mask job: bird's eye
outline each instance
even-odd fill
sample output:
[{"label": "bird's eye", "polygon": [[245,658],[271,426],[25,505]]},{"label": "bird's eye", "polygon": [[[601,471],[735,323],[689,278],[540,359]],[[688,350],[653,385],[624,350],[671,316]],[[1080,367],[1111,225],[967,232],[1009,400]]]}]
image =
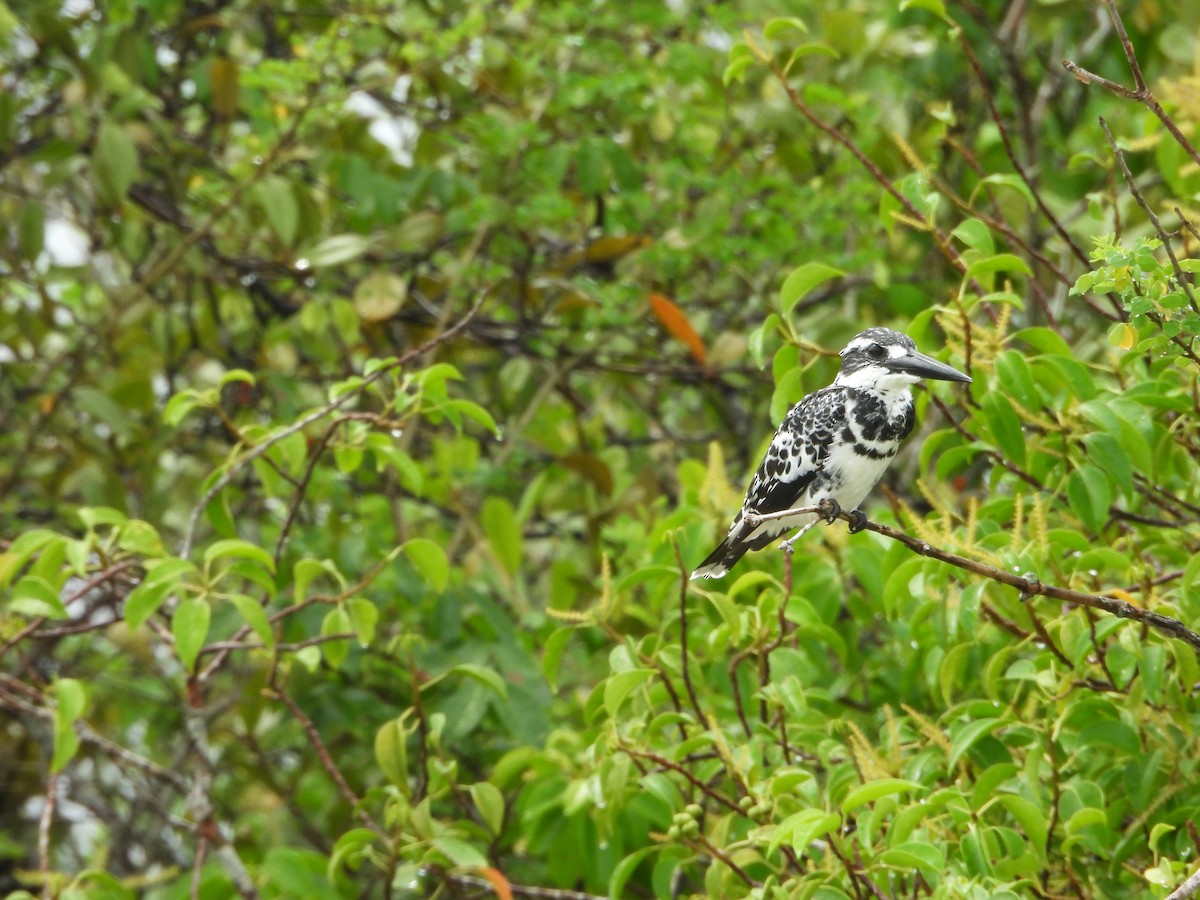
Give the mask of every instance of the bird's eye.
[{"label": "bird's eye", "polygon": [[866,350],[868,356],[873,359],[880,360],[886,358],[887,353],[884,347],[878,343],[872,343]]}]

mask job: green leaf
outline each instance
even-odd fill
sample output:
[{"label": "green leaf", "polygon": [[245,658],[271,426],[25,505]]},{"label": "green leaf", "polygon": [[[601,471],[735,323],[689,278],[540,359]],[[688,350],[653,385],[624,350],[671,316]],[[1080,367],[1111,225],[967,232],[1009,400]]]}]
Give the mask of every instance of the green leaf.
[{"label": "green leaf", "polygon": [[1100,432],[1094,432],[1083,436],[1082,440],[1087,450],[1089,457],[1108,473],[1119,487],[1129,494],[1133,493],[1133,465],[1128,455],[1113,436]]},{"label": "green leaf", "polygon": [[14,540],[7,551],[0,555],[0,587],[9,584],[13,578],[35,554],[52,543],[65,541],[65,538],[53,532],[42,529],[35,529],[22,534]]},{"label": "green leaf", "polygon": [[505,802],[502,792],[493,784],[486,782],[479,782],[471,786],[469,790],[473,801],[484,823],[494,835],[499,835],[503,829],[505,806]]},{"label": "green leaf", "polygon": [[999,797],[999,802],[1014,818],[1028,837],[1031,848],[1039,860],[1043,862],[1046,860],[1047,817],[1044,812],[1027,799],[1014,795],[1004,794]]},{"label": "green leaf", "polygon": [[266,611],[258,601],[244,594],[230,594],[229,599],[234,606],[243,620],[252,630],[267,649],[274,649],[275,643],[274,631]]},{"label": "green leaf", "polygon": [[459,664],[448,670],[447,674],[461,674],[480,682],[489,688],[501,698],[507,699],[507,686],[500,674],[493,669],[477,664]]},{"label": "green leaf", "polygon": [[1007,459],[1019,466],[1024,466],[1026,459],[1025,439],[1020,419],[1003,393],[991,390],[983,396],[981,403],[981,409],[996,445]]},{"label": "green leaf", "polygon": [[569,627],[563,627],[554,631],[546,641],[543,648],[542,671],[552,692],[557,692],[557,679],[559,663],[566,647],[576,629]]},{"label": "green leaf", "polygon": [[963,286],[974,280],[980,281],[987,289],[991,291],[994,279],[982,277],[1002,271],[1018,272],[1027,276],[1033,275],[1028,264],[1022,259],[1012,254],[1003,253],[977,260],[969,264],[963,276]]},{"label": "green leaf", "polygon": [[807,854],[813,841],[826,833],[839,831],[841,823],[841,817],[835,813],[827,813],[821,809],[809,808],[791,815],[782,821],[775,829],[768,843],[768,856],[786,842],[798,854]]},{"label": "green leaf", "polygon": [[810,262],[796,268],[787,276],[780,290],[780,305],[783,317],[788,317],[800,300],[817,286],[831,279],[846,276],[844,271],[820,262]]},{"label": "green leaf", "polygon": [[360,646],[364,647],[369,646],[375,638],[376,628],[379,616],[379,609],[375,604],[365,598],[353,598],[346,602],[346,608],[350,621],[351,626],[356,633]]},{"label": "green leaf", "polygon": [[329,862],[326,868],[326,878],[332,882],[338,877],[338,873],[345,869],[353,871],[357,869],[368,853],[370,848],[381,836],[371,829],[363,827],[352,829],[339,837],[330,856]]},{"label": "green leaf", "polygon": [[494,495],[485,498],[481,514],[481,523],[495,557],[510,575],[515,575],[520,570],[522,551],[522,531],[512,506],[507,500],[499,496]]},{"label": "green leaf", "polygon": [[872,802],[882,797],[900,793],[923,790],[924,788],[920,783],[898,778],[886,778],[868,782],[851,791],[842,802],[841,807],[843,813],[847,813],[854,809]]},{"label": "green leaf", "polygon": [[138,150],[124,128],[109,119],[101,125],[93,148],[92,161],[98,187],[105,202],[111,205],[120,205],[138,175]]},{"label": "green leaf", "polygon": [[1108,478],[1102,469],[1091,463],[1085,463],[1070,473],[1067,484],[1067,496],[1072,510],[1092,533],[1099,533],[1107,522],[1112,501]]},{"label": "green leaf", "polygon": [[407,754],[406,749],[407,734],[401,719],[397,718],[386,722],[377,731],[374,742],[375,757],[382,771],[389,781],[407,792],[408,784]]},{"label": "green leaf", "polygon": [[935,881],[945,869],[945,857],[941,850],[933,844],[914,841],[908,841],[884,851],[878,858],[884,864],[909,870],[918,869],[931,881]]},{"label": "green leaf", "polygon": [[165,424],[175,428],[191,411],[199,407],[210,407],[214,405],[210,400],[208,393],[189,388],[178,392],[169,399],[163,410],[162,417]]},{"label": "green leaf", "polygon": [[435,837],[430,842],[432,846],[443,854],[455,867],[467,869],[487,868],[489,864],[485,855],[474,847],[459,839],[450,837]]},{"label": "green leaf", "polygon": [[181,601],[172,619],[172,633],[175,640],[176,650],[186,669],[190,672],[194,671],[195,661],[206,640],[210,623],[211,609],[207,601],[201,597],[192,597]]},{"label": "green leaf", "polygon": [[306,252],[298,254],[297,266],[304,260],[311,269],[340,265],[357,259],[364,255],[370,247],[371,241],[362,235],[354,234],[337,234],[324,239]]},{"label": "green leaf", "polygon": [[992,256],[994,252],[994,242],[989,228],[984,222],[976,218],[971,218],[963,221],[956,228],[951,231],[951,235],[959,239],[965,245],[987,256]]},{"label": "green leaf", "polygon": [[603,695],[604,707],[610,718],[616,718],[620,708],[633,691],[655,676],[655,670],[651,669],[638,668],[613,674],[605,681]]},{"label": "green leaf", "polygon": [[317,560],[309,558],[304,558],[296,562],[293,568],[293,581],[295,602],[301,602],[307,598],[308,589],[314,579],[323,574],[331,574],[341,582],[340,574],[331,560]]},{"label": "green leaf", "polygon": [[609,878],[608,889],[609,900],[620,900],[628,895],[625,892],[625,886],[643,860],[651,854],[661,849],[661,845],[651,844],[641,848],[626,856],[614,867]]},{"label": "green leaf", "polygon": [[768,40],[773,40],[789,30],[794,30],[803,35],[808,33],[808,28],[802,20],[796,17],[780,17],[769,20],[764,27],[763,31],[764,37]]},{"label": "green leaf", "polygon": [[[351,632],[351,624],[348,614],[342,605],[338,604],[330,609],[323,618],[320,633],[323,638]],[[322,655],[332,669],[339,669],[347,656],[349,648],[347,639],[328,641],[320,644]]]},{"label": "green leaf", "polygon": [[70,761],[78,750],[79,742],[75,727],[76,722],[82,715],[87,705],[87,694],[82,683],[73,679],[61,678],[54,682],[55,698],[56,702],[53,735],[54,749],[51,764],[51,772],[60,772]]},{"label": "green leaf", "polygon": [[1006,719],[998,718],[983,718],[968,723],[953,736],[948,761],[948,767],[953,769],[962,757],[980,740],[1005,724]]},{"label": "green leaf", "polygon": [[593,137],[588,137],[581,140],[576,151],[575,162],[576,181],[580,192],[588,198],[607,192],[608,182],[607,163],[601,139]]},{"label": "green leaf", "polygon": [[449,564],[441,546],[430,539],[415,538],[403,544],[403,552],[424,579],[435,591],[440,593],[446,590],[449,578]]},{"label": "green leaf", "polygon": [[446,407],[460,413],[482,425],[498,437],[501,433],[499,427],[489,412],[480,405],[466,399],[456,399],[446,402]]},{"label": "green leaf", "polygon": [[180,589],[186,577],[198,573],[196,566],[188,560],[172,557],[168,557],[156,562],[152,565],[147,562],[147,572],[141,583],[126,598],[123,615],[129,629],[136,629],[155,612],[169,594]]},{"label": "green leaf", "polygon": [[14,612],[29,616],[56,619],[67,619],[69,615],[58,593],[51,584],[43,578],[36,575],[29,575],[19,579],[12,589],[11,596],[8,608]]},{"label": "green leaf", "polygon": [[296,238],[299,223],[300,209],[294,192],[289,182],[279,177],[274,176],[263,179],[255,188],[255,197],[273,231],[284,245],[290,246]]},{"label": "green leaf", "polygon": [[252,560],[263,566],[267,571],[273,573],[275,568],[273,556],[266,549],[241,539],[225,539],[216,542],[206,548],[204,554],[204,562],[208,564],[218,559],[229,558],[238,558]]},{"label": "green leaf", "polygon": [[1033,210],[1036,206],[1036,202],[1032,193],[1027,185],[1018,175],[1001,173],[989,175],[981,179],[976,188],[972,191],[969,202],[974,203],[977,195],[987,185],[994,185],[1006,187],[1020,194],[1025,200],[1029,209]]}]

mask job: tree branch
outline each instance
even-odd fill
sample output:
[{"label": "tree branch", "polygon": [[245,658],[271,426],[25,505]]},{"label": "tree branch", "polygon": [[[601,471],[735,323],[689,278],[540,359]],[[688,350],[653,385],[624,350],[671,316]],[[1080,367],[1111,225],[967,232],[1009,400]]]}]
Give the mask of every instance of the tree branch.
[{"label": "tree branch", "polygon": [[[1200,653],[1200,635],[1177,620],[1134,605],[1126,600],[1044,584],[1033,574],[1017,575],[999,568],[964,557],[928,543],[895,528],[867,520],[863,528],[903,544],[917,554],[935,559],[1020,590],[1022,600],[1039,595],[1080,605],[1144,624],[1187,643]],[[824,504],[787,510],[774,513],[746,516],[745,520],[751,530],[764,522],[809,513],[827,516],[831,508]],[[849,522],[854,521],[847,512],[839,512],[837,517]]]}]

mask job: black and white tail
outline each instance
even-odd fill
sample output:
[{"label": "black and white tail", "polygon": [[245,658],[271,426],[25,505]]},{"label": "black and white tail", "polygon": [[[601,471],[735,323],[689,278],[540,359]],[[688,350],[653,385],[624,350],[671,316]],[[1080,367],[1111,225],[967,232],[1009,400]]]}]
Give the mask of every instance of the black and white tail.
[{"label": "black and white tail", "polygon": [[703,561],[691,574],[690,579],[694,580],[702,578],[719,578],[724,576],[748,550],[752,549],[752,544],[746,541],[742,535],[735,530],[722,541]]}]

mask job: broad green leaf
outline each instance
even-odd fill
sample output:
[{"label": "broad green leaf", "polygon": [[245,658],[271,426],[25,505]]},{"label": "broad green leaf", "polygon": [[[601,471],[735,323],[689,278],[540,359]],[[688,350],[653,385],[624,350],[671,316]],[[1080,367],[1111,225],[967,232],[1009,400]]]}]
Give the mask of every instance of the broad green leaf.
[{"label": "broad green leaf", "polygon": [[796,268],[787,276],[780,290],[780,305],[782,314],[785,318],[789,316],[799,301],[816,287],[828,280],[846,276],[844,271],[820,262],[810,262]]},{"label": "broad green leaf", "polygon": [[603,695],[604,707],[609,716],[615,719],[622,705],[632,692],[655,676],[656,672],[652,669],[639,668],[613,674],[605,681]]},{"label": "broad green leaf", "polygon": [[984,395],[981,402],[981,409],[996,445],[1007,459],[1019,466],[1024,466],[1026,462],[1026,451],[1025,438],[1021,422],[1008,400],[1002,393],[993,391]]},{"label": "broad green leaf", "polygon": [[[370,247],[370,240],[362,235],[354,234],[338,234],[326,238],[306,252],[297,253],[296,267],[320,268],[340,265],[357,259],[365,254]],[[307,266],[301,266],[301,262],[305,262]]]},{"label": "broad green leaf", "polygon": [[229,599],[237,610],[242,619],[252,630],[267,649],[274,649],[275,643],[274,631],[266,611],[258,601],[248,595],[235,593],[230,595]]},{"label": "broad green leaf", "polygon": [[314,579],[323,574],[331,574],[341,582],[340,575],[332,561],[306,558],[297,561],[293,567],[293,574],[294,596],[297,603],[306,599],[309,587]]},{"label": "broad green leaf", "polygon": [[808,854],[811,843],[826,833],[838,831],[841,824],[841,817],[835,813],[828,813],[823,810],[810,808],[796,813],[785,819],[776,827],[768,844],[768,856],[781,846],[787,844],[798,854]]},{"label": "broad green leaf", "polygon": [[136,146],[122,126],[111,120],[106,120],[100,127],[94,146],[92,159],[97,183],[106,202],[112,205],[120,205],[138,175],[138,154]]},{"label": "broad green leaf", "polygon": [[408,784],[407,756],[406,749],[407,734],[401,720],[397,718],[385,722],[376,733],[374,744],[375,758],[384,774],[390,782],[407,792]]},{"label": "broad green leaf", "polygon": [[479,782],[472,785],[469,790],[473,801],[483,821],[494,835],[499,835],[503,829],[505,808],[505,802],[502,792],[493,784],[486,782]]},{"label": "broad green leaf", "polygon": [[207,565],[217,559],[230,558],[236,558],[252,560],[263,566],[269,572],[274,572],[274,560],[270,552],[259,546],[241,539],[225,539],[216,542],[206,548],[204,554],[204,560]]},{"label": "broad green leaf", "polygon": [[296,238],[300,215],[300,209],[294,192],[290,183],[281,177],[269,177],[262,180],[255,188],[255,197],[272,229],[283,245],[290,246]]},{"label": "broad green leaf", "polygon": [[360,646],[366,647],[372,643],[375,637],[377,623],[379,616],[379,609],[375,604],[365,598],[353,598],[346,602],[346,610],[349,617],[351,626],[357,636]]},{"label": "broad green leaf", "polygon": [[60,542],[66,539],[53,532],[42,529],[35,529],[19,535],[4,553],[0,555],[0,587],[5,587],[30,559],[41,550],[56,541]]},{"label": "broad green leaf", "polygon": [[907,841],[883,852],[878,859],[885,864],[909,870],[919,869],[928,880],[935,881],[945,869],[945,855],[934,843]]},{"label": "broad green leaf", "polygon": [[954,734],[948,759],[948,766],[952,769],[956,766],[961,758],[979,741],[997,729],[1006,724],[1006,720],[1002,718],[982,718],[968,723]]},{"label": "broad green leaf", "polygon": [[1133,468],[1130,458],[1114,437],[1106,433],[1094,432],[1083,436],[1082,440],[1090,458],[1109,474],[1120,488],[1130,495],[1133,491]]},{"label": "broad green leaf", "polygon": [[1072,511],[1077,514],[1091,533],[1100,533],[1108,519],[1112,498],[1107,475],[1098,467],[1090,463],[1085,463],[1070,473],[1067,484],[1067,495]]},{"label": "broad green leaf", "polygon": [[859,807],[873,802],[882,797],[907,792],[924,790],[923,786],[919,783],[908,780],[895,778],[886,778],[868,782],[856,788],[847,794],[841,805],[842,812],[847,813]]},{"label": "broad green leaf", "polygon": [[660,845],[652,844],[640,848],[623,858],[613,869],[608,881],[608,900],[621,900],[626,897],[625,888],[627,883],[643,860],[651,854],[662,849]]},{"label": "broad green leaf", "polygon": [[180,601],[172,619],[172,632],[180,659],[189,672],[193,671],[196,659],[207,638],[211,613],[211,609],[207,601],[201,597],[191,597]]},{"label": "broad green leaf", "polygon": [[[330,609],[323,618],[320,633],[322,637],[330,637],[336,635],[349,633],[351,629],[350,618],[342,604],[338,604]],[[348,639],[329,640],[321,644],[322,655],[329,666],[336,670],[340,668],[349,651]]]},{"label": "broad green leaf", "polygon": [[77,751],[79,742],[75,727],[76,721],[82,716],[87,704],[87,696],[83,683],[67,677],[55,680],[54,689],[56,703],[53,734],[54,748],[50,771],[59,772],[71,761]]},{"label": "broad green leaf", "polygon": [[449,859],[452,865],[458,868],[469,869],[488,868],[488,860],[483,853],[471,845],[457,838],[449,837],[436,837],[431,840],[431,845]]},{"label": "broad green leaf", "polygon": [[69,614],[58,593],[51,584],[41,577],[34,575],[29,575],[19,579],[12,589],[10,599],[7,605],[10,610],[24,615],[60,619],[67,619]]},{"label": "broad green leaf", "polygon": [[522,553],[522,531],[512,506],[506,499],[493,494],[484,500],[481,515],[481,523],[495,557],[510,575],[515,575],[520,570]]},{"label": "broad green leaf", "polygon": [[459,674],[464,675],[482,683],[503,699],[507,699],[507,686],[504,680],[498,672],[491,668],[476,664],[460,664],[450,668],[447,674]]},{"label": "broad green leaf", "polygon": [[558,676],[558,669],[561,658],[575,630],[570,627],[562,627],[554,631],[546,641],[544,645],[542,659],[542,671],[552,692],[557,692]]},{"label": "broad green leaf", "polygon": [[791,30],[795,30],[803,35],[809,33],[806,24],[798,17],[780,17],[769,20],[764,27],[763,32],[765,38],[772,41]]},{"label": "broad green leaf", "polygon": [[415,538],[403,544],[403,552],[428,584],[439,593],[445,591],[448,584],[450,568],[444,552],[440,545],[429,539],[423,538]]},{"label": "broad green leaf", "polygon": [[994,242],[990,231],[987,225],[977,218],[971,218],[963,221],[951,231],[951,235],[957,238],[967,246],[989,257],[994,254]]},{"label": "broad green leaf", "polygon": [[999,802],[1014,818],[1028,837],[1031,848],[1038,859],[1044,861],[1046,858],[1047,814],[1025,798],[1013,795],[1005,794],[999,797]]}]

